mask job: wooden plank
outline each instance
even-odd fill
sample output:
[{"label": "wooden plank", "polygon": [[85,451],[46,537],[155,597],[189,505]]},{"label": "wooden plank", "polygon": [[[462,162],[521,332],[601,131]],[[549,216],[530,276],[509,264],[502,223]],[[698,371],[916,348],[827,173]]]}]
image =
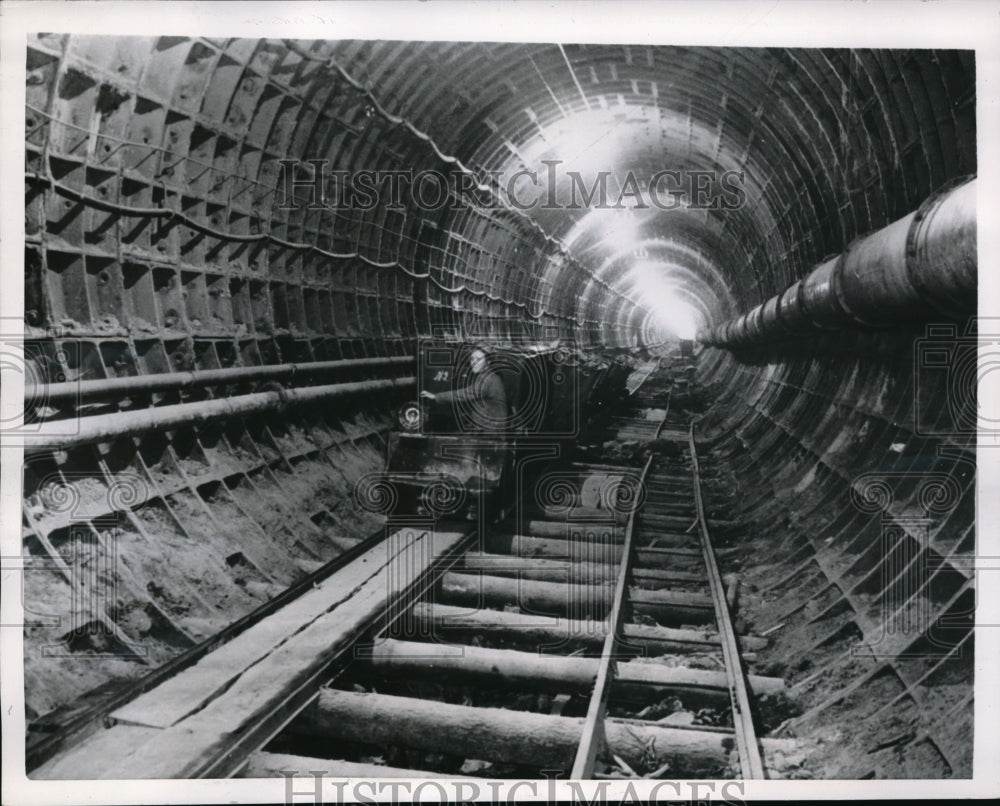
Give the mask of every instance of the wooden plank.
[{"label": "wooden plank", "polygon": [[[679,689],[728,689],[728,679],[724,672],[718,672],[699,668],[680,666],[666,666],[650,659],[637,659],[618,663],[616,683]],[[759,675],[748,675],[749,683],[755,694],[759,695],[780,693],[787,689],[783,678]]]},{"label": "wooden plank", "polygon": [[[589,584],[570,581],[554,582],[471,573],[449,572],[442,577],[440,600],[446,603],[467,606],[484,605],[494,607],[515,606],[532,613],[579,618],[604,619],[612,610],[616,591],[609,579],[605,584]],[[631,588],[626,584],[625,589],[635,611],[675,623],[705,623],[713,617],[712,599],[702,593],[671,590],[650,590]]]},{"label": "wooden plank", "polygon": [[390,561],[389,550],[391,543],[387,541],[372,549],[319,584],[317,588],[303,595],[280,610],[207,655],[193,666],[113,712],[110,716],[119,722],[153,727],[166,728],[203,707],[226,688],[248,668],[268,655],[285,640],[351,596],[353,590],[379,572]]},{"label": "wooden plank", "polygon": [[[522,535],[492,533],[486,536],[485,547],[492,552],[523,557],[546,557],[555,559],[586,560],[594,560],[599,557],[615,563],[619,562],[622,555],[622,544],[575,542],[564,537],[539,538]],[[636,561],[642,565],[671,565],[673,557],[702,558],[701,548],[671,547],[638,547]]]},{"label": "wooden plank", "polygon": [[277,595],[235,620],[205,640],[180,653],[165,663],[118,687],[107,697],[101,697],[63,717],[55,714],[51,720],[43,718],[52,731],[41,732],[27,743],[25,762],[29,769],[34,769],[57,752],[78,742],[91,733],[104,727],[112,711],[170,679],[249,627],[276,612],[318,585],[327,577],[338,569],[346,566],[386,537],[383,529],[364,538],[333,540],[345,544],[343,553],[325,563],[302,561],[311,567],[306,575]]},{"label": "wooden plank", "polygon": [[[196,778],[231,752],[235,738],[243,736],[272,715],[281,712],[342,651],[352,645],[357,633],[386,613],[386,604],[394,602],[439,558],[458,546],[466,535],[462,533],[424,532],[415,537],[397,532],[388,556],[384,547],[378,561],[358,559],[366,569],[356,574],[353,587],[342,590],[342,598],[333,601],[330,608],[278,645],[271,652],[247,669],[202,708],[166,728],[156,731],[156,735],[122,753],[100,771],[99,778]],[[69,777],[94,778],[86,747],[76,756],[83,761]],[[121,732],[132,727],[118,724],[103,733]],[[88,741],[86,745],[96,753],[100,749]],[[366,566],[376,563],[373,574]]]},{"label": "wooden plank", "polygon": [[694,533],[688,534],[664,531],[658,529],[653,525],[646,524],[643,520],[643,526],[644,530],[648,526],[652,534],[647,534],[646,539],[650,547],[675,548],[694,547],[698,545],[698,538]]},{"label": "wooden plank", "polygon": [[[549,691],[564,692],[591,691],[600,670],[601,659],[597,658],[480,647],[462,644],[384,639],[375,643],[366,659],[374,669],[396,676],[406,676],[411,679],[431,676],[440,681],[446,673],[448,678],[485,679],[500,681],[508,687],[542,688]],[[627,684],[635,688],[657,688],[675,691],[728,690],[728,679],[725,672],[682,666],[671,666],[644,658],[618,663],[615,684]],[[756,694],[776,693],[785,690],[784,679],[775,677],[751,676],[750,683]]]},{"label": "wooden plank", "polygon": [[[305,713],[302,728],[320,742],[335,739],[387,746],[408,746],[432,752],[453,753],[484,760],[498,760],[554,770],[569,769],[584,728],[584,719],[488,707],[475,707],[391,695],[324,689],[315,703]],[[700,731],[606,720],[607,739],[611,750],[636,766],[671,764],[671,769],[712,774],[707,777],[720,777],[728,760],[733,734],[714,730]]]},{"label": "wooden plank", "polygon": [[[123,777],[116,774],[108,774],[118,760],[138,746],[155,738],[161,731],[155,728],[122,725],[111,729],[102,729],[88,737],[86,741],[73,746],[54,756],[27,774],[31,780],[92,780],[102,778]],[[124,777],[139,777],[134,775]]]},{"label": "wooden plank", "polygon": [[[443,604],[418,603],[413,610],[414,617],[424,633],[441,637],[457,631],[486,632],[523,638],[553,649],[568,641],[579,641],[598,646],[603,644],[607,631],[604,621],[583,621],[547,616],[468,608]],[[717,632],[627,624],[624,629],[625,643],[647,648],[651,652],[705,652],[719,646],[719,637]],[[747,650],[759,650],[768,647],[768,639],[755,636],[741,636],[740,642]]]},{"label": "wooden plank", "polygon": [[693,557],[701,557],[702,551],[697,548],[674,547],[666,548],[662,548],[654,546],[637,548],[638,560],[644,564],[654,564],[656,556],[666,558],[671,555]]},{"label": "wooden plank", "polygon": [[[596,582],[615,577],[618,569],[609,557],[603,562],[591,562],[485,553],[469,553],[464,558],[463,569],[469,571],[484,571],[496,576],[506,576],[537,580],[562,582],[570,580]],[[633,568],[632,577],[650,584],[660,582],[666,583],[689,582],[705,583],[704,575],[688,572]]]},{"label": "wooden plank", "polygon": [[618,465],[597,463],[577,462],[571,462],[568,467],[579,469],[583,472],[592,473],[599,471],[622,474],[633,473],[640,469],[636,466],[626,465]]},{"label": "wooden plank", "polygon": [[555,559],[567,559],[575,561],[601,561],[618,562],[622,551],[621,544],[578,541],[569,540],[567,536],[545,538],[496,532],[486,535],[485,548],[491,552],[521,557],[547,557]]},{"label": "wooden plank", "polygon": [[566,519],[549,521],[545,520],[530,520],[526,529],[527,536],[537,537],[570,539],[576,541],[582,541],[602,543],[623,543],[623,530],[613,517],[597,521],[571,521]]},{"label": "wooden plank", "polygon": [[627,513],[614,510],[610,510],[604,507],[580,505],[572,506],[545,506],[538,508],[543,517],[538,520],[544,522],[553,521],[570,525],[577,522],[584,523],[617,524],[622,526],[626,523]]}]

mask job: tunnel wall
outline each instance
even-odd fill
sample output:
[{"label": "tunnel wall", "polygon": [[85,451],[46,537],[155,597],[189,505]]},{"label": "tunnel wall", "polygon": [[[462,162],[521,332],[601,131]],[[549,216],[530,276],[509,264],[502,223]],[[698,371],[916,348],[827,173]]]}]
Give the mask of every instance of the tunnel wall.
[{"label": "tunnel wall", "polygon": [[[698,379],[705,402],[726,397],[732,405],[712,407],[700,426],[715,465],[739,493],[713,502],[748,525],[727,538],[743,548],[739,569],[751,593],[746,602],[748,628],[771,634],[764,670],[786,676],[806,713],[791,719],[791,734],[814,743],[811,761],[831,777],[963,777],[972,774],[972,747],[976,528],[976,350],[979,339],[975,318],[940,314],[894,322],[888,313],[878,329],[858,323],[838,331],[818,329],[775,341],[705,348],[699,359]],[[884,130],[880,149],[868,153],[868,169],[883,176],[883,192],[866,183],[863,197],[843,201],[817,220],[835,224],[811,263],[788,273],[773,292],[750,296],[729,317],[748,310],[806,276],[822,260],[919,206],[939,188],[975,170],[975,124],[953,115],[962,105],[946,101],[928,60],[880,55],[887,89],[871,96],[869,111],[879,107],[885,117],[864,127],[868,135]],[[966,79],[972,88],[972,63],[966,64]],[[960,87],[958,70],[949,81]]]},{"label": "tunnel wall", "polygon": [[[699,426],[714,467],[734,485],[712,503],[746,525],[724,538],[741,549],[737,568],[749,591],[744,601],[748,629],[769,634],[774,644],[762,657],[764,671],[786,676],[806,713],[790,719],[790,734],[812,743],[811,761],[831,777],[963,777],[972,774],[972,752],[975,588],[972,569],[976,550],[976,349],[979,338],[975,319],[937,314],[905,322],[886,316],[880,327],[847,326],[840,332],[819,329],[769,343],[706,347],[698,359],[698,384],[705,403],[726,398],[730,405],[712,407]],[[853,130],[838,108],[813,107],[800,120],[802,127],[818,127],[809,139],[825,157],[824,188],[802,184],[805,215],[816,222],[810,247],[800,241],[784,256],[809,255],[776,273],[753,267],[760,291],[737,298],[738,308],[718,314],[717,324],[752,308],[804,277],[821,261],[848,248],[856,239],[910,213],[942,186],[975,172],[974,70],[971,54],[883,53],[853,54],[864,69],[849,79],[867,81],[860,126]],[[852,183],[839,158],[859,156],[867,177]],[[851,137],[870,138],[864,150],[837,151]]]},{"label": "tunnel wall", "polygon": [[[85,346],[92,373],[116,374],[118,360],[135,372],[411,353],[418,323],[412,306],[418,293],[430,328],[511,329],[531,338],[572,335],[577,325],[573,290],[545,299],[538,285],[554,245],[515,210],[461,206],[450,221],[447,207],[438,211],[379,203],[366,210],[330,203],[339,193],[333,171],[451,171],[463,166],[416,128],[383,108],[376,95],[339,66],[340,62],[371,68],[368,85],[379,88],[379,76],[393,65],[392,43],[382,44],[378,70],[370,63],[372,43],[287,43],[268,41],[42,36],[29,44],[26,124],[28,181],[25,307],[28,327],[102,340]],[[284,160],[316,159],[325,176],[323,200],[315,205],[314,164],[281,167]],[[285,198],[286,171],[291,172],[293,199]],[[377,343],[362,336],[378,332]]]},{"label": "tunnel wall", "polygon": [[[787,677],[805,712],[791,734],[816,741],[812,764],[824,763],[829,777],[963,777],[971,774],[974,650],[976,445],[974,397],[970,408],[969,386],[953,376],[975,356],[975,338],[966,337],[963,323],[945,323],[933,329],[820,335],[807,344],[749,351],[736,358],[714,351],[702,365],[705,396],[722,395],[737,382],[750,390],[723,414],[718,408],[700,424],[714,463],[739,492],[733,498],[717,497],[713,503],[745,524],[727,539],[744,549],[738,571],[757,603],[748,618],[754,632],[774,631],[764,670]],[[913,724],[920,726],[901,751],[876,753],[885,739],[907,734]],[[835,753],[826,743],[833,732],[841,746],[864,747],[869,753]],[[927,358],[942,349],[956,362],[946,369]]]}]

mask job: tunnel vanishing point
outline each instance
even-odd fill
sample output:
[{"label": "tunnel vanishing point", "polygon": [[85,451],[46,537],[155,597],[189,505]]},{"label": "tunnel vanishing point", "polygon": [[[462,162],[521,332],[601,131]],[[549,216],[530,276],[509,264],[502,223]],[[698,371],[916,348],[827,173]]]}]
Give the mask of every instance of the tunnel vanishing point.
[{"label": "tunnel vanishing point", "polygon": [[786,778],[969,778],[972,774],[976,528],[977,182],[975,53],[967,50],[876,50],[101,36],[38,34],[27,43],[25,113],[23,586],[25,711],[29,762],[44,763],[43,746],[86,711],[246,618],[383,525],[379,515],[358,503],[357,484],[382,468],[399,407],[416,397],[421,342],[478,343],[523,354],[559,348],[586,366],[640,365],[675,354],[703,465],[722,569],[741,578],[739,631],[765,639],[750,655],[752,673],[784,678],[789,695],[757,731],[799,743],[801,759],[785,763]]}]

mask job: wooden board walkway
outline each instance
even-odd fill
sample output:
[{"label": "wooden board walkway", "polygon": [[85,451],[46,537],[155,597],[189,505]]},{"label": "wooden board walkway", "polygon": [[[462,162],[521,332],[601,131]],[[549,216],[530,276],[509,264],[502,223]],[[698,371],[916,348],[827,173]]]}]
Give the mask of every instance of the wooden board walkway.
[{"label": "wooden board walkway", "polygon": [[413,532],[391,534],[386,541],[327,578],[319,587],[249,629],[175,677],[114,712],[118,724],[91,735],[70,750],[47,761],[31,774],[34,779],[182,778],[199,776],[212,759],[226,754],[234,736],[287,709],[290,693],[303,687],[322,672],[341,650],[352,646],[367,625],[379,619],[439,559],[454,551],[462,543],[463,532]]}]

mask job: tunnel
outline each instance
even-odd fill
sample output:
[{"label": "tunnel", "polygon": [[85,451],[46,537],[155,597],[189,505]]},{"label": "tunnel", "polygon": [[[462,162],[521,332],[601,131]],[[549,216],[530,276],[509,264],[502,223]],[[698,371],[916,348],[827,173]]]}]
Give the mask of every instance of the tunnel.
[{"label": "tunnel", "polygon": [[783,768],[793,778],[968,778],[972,776],[976,505],[976,58],[973,50],[748,47],[36,34],[27,43],[25,114],[23,586],[25,715],[28,755],[105,702],[264,608],[282,605],[295,584],[381,528],[382,518],[362,501],[358,484],[381,470],[399,407],[413,398],[422,342],[436,339],[520,349],[557,347],[594,366],[638,366],[656,354],[677,354],[708,484],[706,507],[720,521],[721,570],[741,577],[741,629],[767,639],[751,671],[784,678],[795,696],[768,717],[766,731],[800,743]]}]

